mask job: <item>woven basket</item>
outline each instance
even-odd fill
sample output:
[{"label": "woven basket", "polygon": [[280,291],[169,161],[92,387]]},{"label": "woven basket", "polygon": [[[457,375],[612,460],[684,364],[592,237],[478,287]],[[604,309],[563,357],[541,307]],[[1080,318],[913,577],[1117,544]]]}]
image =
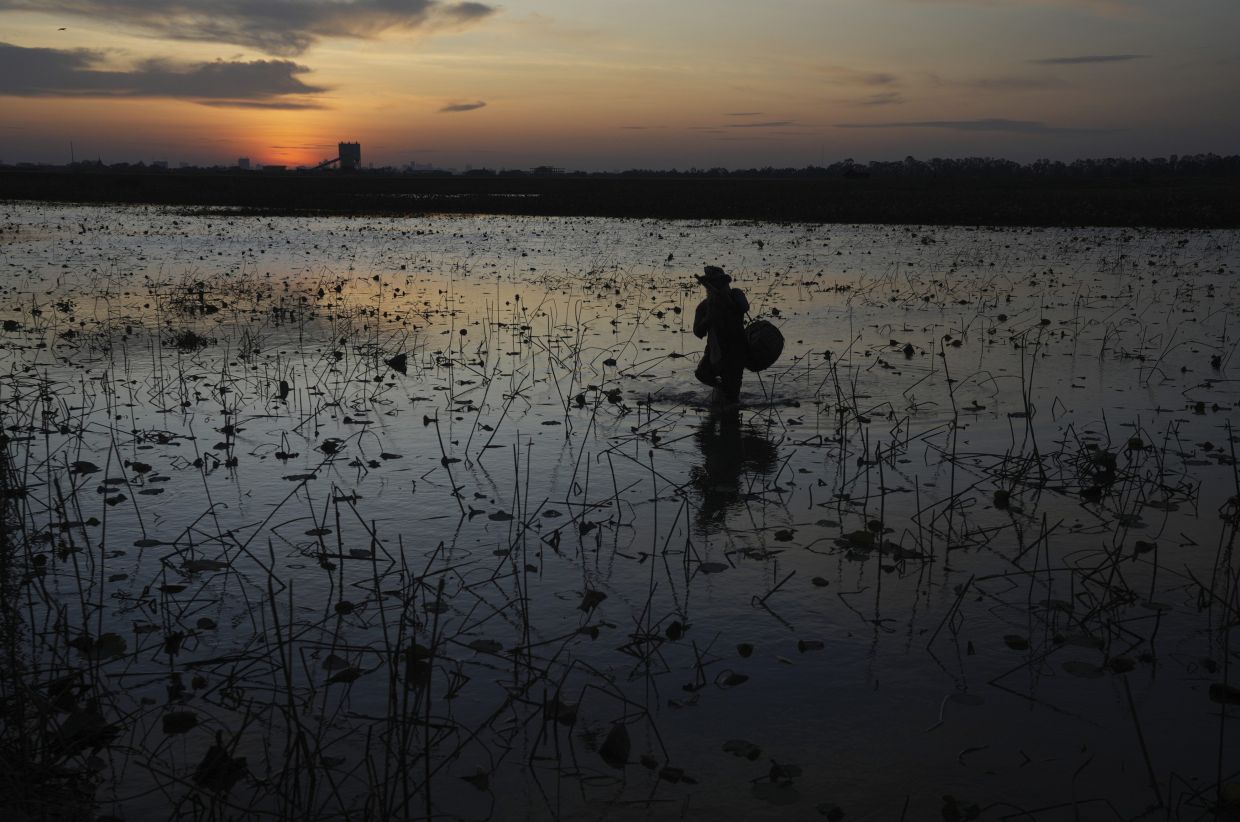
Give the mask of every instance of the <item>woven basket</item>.
[{"label": "woven basket", "polygon": [[748,325],[745,330],[748,342],[748,349],[745,366],[750,371],[759,372],[771,366],[781,355],[784,345],[784,337],[777,327],[767,320],[756,320]]}]

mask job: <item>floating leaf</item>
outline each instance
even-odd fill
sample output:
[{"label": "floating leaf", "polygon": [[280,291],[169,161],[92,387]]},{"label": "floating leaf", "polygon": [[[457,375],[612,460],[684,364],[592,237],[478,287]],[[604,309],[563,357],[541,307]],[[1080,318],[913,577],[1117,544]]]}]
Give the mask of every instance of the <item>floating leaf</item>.
[{"label": "floating leaf", "polygon": [[630,738],[626,727],[623,723],[614,725],[599,750],[600,755],[606,763],[615,768],[623,768],[627,763],[631,748]]},{"label": "floating leaf", "polygon": [[400,353],[386,360],[385,364],[395,371],[401,374],[407,374],[408,358],[406,353]]},{"label": "floating leaf", "polygon": [[126,640],[117,634],[108,632],[101,635],[95,643],[92,656],[99,659],[108,659],[124,655],[127,649]]},{"label": "floating leaf", "polygon": [[191,711],[174,711],[164,715],[162,719],[162,727],[165,734],[173,735],[186,733],[198,725],[198,716]]},{"label": "floating leaf", "polygon": [[761,749],[756,745],[746,740],[740,739],[731,739],[724,743],[723,750],[736,756],[747,759],[751,761],[756,761],[761,755]]},{"label": "floating leaf", "polygon": [[875,532],[867,530],[857,530],[845,535],[843,540],[847,547],[863,550],[868,550],[874,547],[876,541]]},{"label": "floating leaf", "polygon": [[725,563],[713,562],[704,562],[699,564],[698,569],[702,574],[713,574],[722,572],[728,570],[729,566]]},{"label": "floating leaf", "polygon": [[189,572],[219,571],[228,568],[227,563],[218,560],[200,559],[194,559],[186,562],[184,566],[185,570]]},{"label": "floating leaf", "polygon": [[659,779],[670,782],[674,784],[684,781],[692,781],[687,779],[684,769],[668,766],[661,769],[658,775]]},{"label": "floating leaf", "polygon": [[1030,646],[1028,639],[1022,636],[1013,634],[1004,635],[1004,643],[1011,649],[1019,651],[1023,651],[1028,650]]},{"label": "floating leaf", "polygon": [[356,680],[364,673],[359,669],[355,667],[348,667],[333,675],[327,680],[327,684],[350,683]]},{"label": "floating leaf", "polygon": [[584,594],[580,603],[578,609],[584,612],[590,612],[608,597],[605,593],[593,590],[587,590]]},{"label": "floating leaf", "polygon": [[248,771],[245,757],[232,757],[222,743],[221,736],[217,734],[217,741],[207,752],[195,771],[193,779],[196,784],[205,789],[221,793],[228,792]]},{"label": "floating leaf", "polygon": [[462,780],[468,783],[476,789],[480,791],[486,791],[489,787],[489,774],[479,768],[473,775],[465,776],[461,777]]},{"label": "floating leaf", "polygon": [[88,750],[98,751],[107,746],[114,740],[119,732],[118,728],[105,720],[96,710],[82,710],[74,709],[59,727],[60,746],[68,753],[76,753]]},{"label": "floating leaf", "polygon": [[1222,704],[1240,704],[1240,689],[1229,685],[1225,683],[1214,683],[1209,686],[1209,699],[1214,702]]},{"label": "floating leaf", "polygon": [[1124,656],[1117,656],[1108,660],[1105,667],[1115,674],[1121,674],[1129,672],[1135,669],[1135,663],[1131,658]]},{"label": "floating leaf", "polygon": [[1060,640],[1063,644],[1092,649],[1102,649],[1105,644],[1101,638],[1085,633],[1072,633],[1063,636]]},{"label": "floating leaf", "polygon": [[480,638],[469,642],[468,646],[474,650],[483,653],[500,653],[503,649],[502,644],[494,640]]}]

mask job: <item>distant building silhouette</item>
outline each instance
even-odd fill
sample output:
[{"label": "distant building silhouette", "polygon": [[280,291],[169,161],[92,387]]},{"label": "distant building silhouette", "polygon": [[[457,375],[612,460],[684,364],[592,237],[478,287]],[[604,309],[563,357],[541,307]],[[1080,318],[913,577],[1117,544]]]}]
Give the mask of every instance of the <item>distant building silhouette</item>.
[{"label": "distant building silhouette", "polygon": [[249,157],[239,157],[237,163],[238,168],[242,170],[251,170],[251,161]]},{"label": "distant building silhouette", "polygon": [[361,150],[360,143],[356,142],[340,142],[338,145],[339,166],[342,171],[353,171],[358,170],[361,166]]}]

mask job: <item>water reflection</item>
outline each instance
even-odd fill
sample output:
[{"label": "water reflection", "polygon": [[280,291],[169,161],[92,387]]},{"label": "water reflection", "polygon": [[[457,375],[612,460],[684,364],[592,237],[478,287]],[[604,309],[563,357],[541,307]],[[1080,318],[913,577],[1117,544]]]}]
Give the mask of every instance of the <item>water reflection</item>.
[{"label": "water reflection", "polygon": [[751,492],[761,489],[753,484],[756,478],[770,473],[777,466],[778,452],[775,444],[751,425],[742,422],[740,411],[733,408],[720,408],[709,411],[693,434],[703,458],[702,462],[691,469],[691,483],[701,496],[697,518],[698,526],[707,533],[725,528],[729,513],[737,509]]}]

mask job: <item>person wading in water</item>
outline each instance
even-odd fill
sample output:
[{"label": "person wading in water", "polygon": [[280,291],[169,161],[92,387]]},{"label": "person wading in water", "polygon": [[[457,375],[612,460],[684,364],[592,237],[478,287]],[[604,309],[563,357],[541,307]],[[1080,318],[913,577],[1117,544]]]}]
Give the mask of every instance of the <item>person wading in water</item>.
[{"label": "person wading in water", "polygon": [[707,296],[696,308],[693,330],[696,337],[708,339],[706,349],[695,371],[695,375],[699,381],[717,390],[717,398],[728,404],[738,404],[748,344],[743,319],[750,306],[742,289],[730,288],[731,278],[718,266],[706,266],[704,275],[696,279],[706,290]]}]

